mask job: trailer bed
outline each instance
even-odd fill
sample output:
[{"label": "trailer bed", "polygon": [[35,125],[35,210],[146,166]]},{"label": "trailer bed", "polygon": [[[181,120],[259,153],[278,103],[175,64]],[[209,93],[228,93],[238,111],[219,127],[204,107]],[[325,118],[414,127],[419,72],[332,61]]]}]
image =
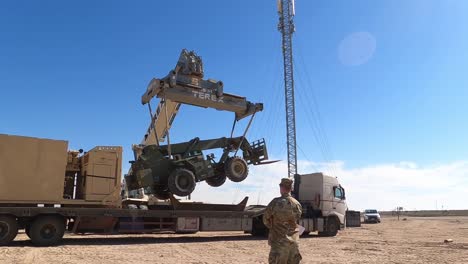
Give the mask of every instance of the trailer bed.
[{"label": "trailer bed", "polygon": [[52,207],[0,207],[0,214],[9,214],[18,217],[32,217],[43,214],[57,214],[65,217],[88,216],[101,216],[124,217],[164,217],[168,218],[187,217],[218,217],[222,218],[243,217],[253,217],[263,214],[263,208],[247,208],[243,211],[225,211],[203,210],[205,211],[197,210],[153,210],[130,209],[120,208],[74,208],[62,207],[58,208]]}]

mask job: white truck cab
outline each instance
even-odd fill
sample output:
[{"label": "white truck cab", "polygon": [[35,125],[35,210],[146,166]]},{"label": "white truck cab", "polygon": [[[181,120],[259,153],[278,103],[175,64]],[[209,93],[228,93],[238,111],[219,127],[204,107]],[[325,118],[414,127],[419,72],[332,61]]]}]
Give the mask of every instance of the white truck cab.
[{"label": "white truck cab", "polygon": [[319,235],[323,235],[332,236],[336,235],[337,231],[345,227],[345,222],[346,212],[348,208],[346,202],[345,190],[340,184],[336,177],[329,176],[319,172],[310,174],[296,175],[294,189],[294,194],[297,200],[303,205],[304,217],[302,221],[311,220],[315,223],[314,230],[308,229],[311,231],[319,231]]}]

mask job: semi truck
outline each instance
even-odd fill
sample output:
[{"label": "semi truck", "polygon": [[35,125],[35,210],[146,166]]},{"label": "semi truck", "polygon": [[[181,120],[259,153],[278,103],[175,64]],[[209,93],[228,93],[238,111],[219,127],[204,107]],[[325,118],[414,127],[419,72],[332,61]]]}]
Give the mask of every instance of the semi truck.
[{"label": "semi truck", "polygon": [[[65,232],[77,234],[115,234],[173,232],[226,231],[242,231],[256,235],[264,235],[267,231],[262,221],[265,205],[255,205],[247,206],[247,196],[241,203],[233,205],[223,204],[212,204],[180,201],[172,197],[168,203],[137,203],[131,200],[121,199],[122,146],[97,146],[85,152],[68,150],[68,141],[0,134],[0,246],[9,245],[15,238],[21,228],[36,246],[48,246],[60,244]],[[318,173],[296,176],[295,192],[304,208],[304,214],[299,224],[305,227],[305,233],[318,231],[319,235],[333,236],[344,226],[346,206],[344,189],[335,178]]]}]

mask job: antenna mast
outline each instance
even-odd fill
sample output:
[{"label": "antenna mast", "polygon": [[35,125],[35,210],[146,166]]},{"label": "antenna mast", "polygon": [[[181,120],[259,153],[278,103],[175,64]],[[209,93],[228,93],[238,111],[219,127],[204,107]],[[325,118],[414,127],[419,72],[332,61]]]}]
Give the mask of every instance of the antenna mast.
[{"label": "antenna mast", "polygon": [[292,36],[295,30],[293,19],[295,12],[295,5],[294,0],[277,0],[278,7],[279,19],[278,29],[282,35],[282,48],[284,63],[284,74],[285,96],[286,118],[287,143],[288,161],[288,177],[293,178],[297,173],[297,159],[296,138],[295,109],[294,88],[293,67]]}]

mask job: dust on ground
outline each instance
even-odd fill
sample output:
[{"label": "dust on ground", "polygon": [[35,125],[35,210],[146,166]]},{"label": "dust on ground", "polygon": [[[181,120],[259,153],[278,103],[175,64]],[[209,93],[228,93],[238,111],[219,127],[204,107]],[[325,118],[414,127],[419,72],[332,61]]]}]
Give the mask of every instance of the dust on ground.
[{"label": "dust on ground", "polygon": [[[0,247],[0,263],[32,263],[36,264],[55,263],[88,263],[107,264],[130,263],[134,264],[145,263],[267,263],[269,247],[266,240],[238,232],[214,232],[183,235],[170,234],[146,235],[122,235],[102,236],[90,235],[84,236],[66,235],[61,246],[43,248],[33,247],[25,234],[21,232],[10,247]],[[394,218],[385,217],[380,224],[364,224],[359,228],[349,228],[339,233],[338,237],[328,238],[318,237],[313,234],[300,239],[300,249],[303,256],[303,263],[468,263],[468,217],[433,217],[409,218],[405,221],[398,221]],[[444,239],[453,239],[453,243],[444,243]]]}]

